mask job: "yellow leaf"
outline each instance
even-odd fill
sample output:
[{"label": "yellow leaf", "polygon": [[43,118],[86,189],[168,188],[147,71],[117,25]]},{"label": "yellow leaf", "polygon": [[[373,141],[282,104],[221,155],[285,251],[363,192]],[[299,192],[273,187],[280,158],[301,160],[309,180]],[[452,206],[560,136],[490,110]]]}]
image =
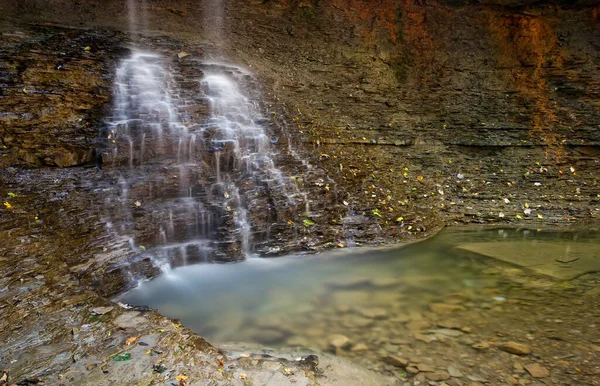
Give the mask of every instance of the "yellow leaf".
[{"label": "yellow leaf", "polygon": [[187,380],[188,377],[184,375],[178,375],[174,378],[178,381],[183,381]]},{"label": "yellow leaf", "polygon": [[247,379],[247,375],[245,374],[240,374],[240,379]]},{"label": "yellow leaf", "polygon": [[224,371],[222,370],[224,369],[220,368],[217,370],[221,373]]},{"label": "yellow leaf", "polygon": [[5,207],[8,209],[12,209],[13,207],[10,203],[6,202],[4,202]]},{"label": "yellow leaf", "polygon": [[151,354],[151,350],[148,350],[144,353],[147,355]]},{"label": "yellow leaf", "polygon": [[127,344],[125,345],[129,345],[135,342],[138,338],[136,337],[132,337],[128,339],[127,339],[125,343]]},{"label": "yellow leaf", "polygon": [[91,51],[91,47],[90,46],[86,46],[84,49],[84,51]]}]

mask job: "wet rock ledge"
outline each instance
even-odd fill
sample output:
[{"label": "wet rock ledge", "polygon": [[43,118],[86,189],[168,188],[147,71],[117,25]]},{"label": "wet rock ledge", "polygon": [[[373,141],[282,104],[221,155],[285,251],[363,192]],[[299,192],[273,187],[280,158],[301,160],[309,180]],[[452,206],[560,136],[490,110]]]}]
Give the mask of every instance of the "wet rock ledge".
[{"label": "wet rock ledge", "polygon": [[148,276],[157,275],[157,269],[145,259],[124,263],[131,253],[115,247],[104,226],[104,203],[112,182],[97,165],[95,140],[98,135],[110,96],[112,75],[117,59],[130,52],[123,47],[123,34],[109,31],[84,31],[75,29],[39,26],[3,29],[0,46],[1,90],[0,102],[1,110],[0,196],[4,197],[0,220],[0,270],[3,274],[0,280],[0,384],[77,385],[146,384],[229,385],[272,384],[353,384],[367,380],[373,384],[387,384],[387,380],[332,357],[296,352],[293,356],[252,348],[230,348],[225,352],[213,346],[181,325],[150,310],[128,309],[106,299],[130,284],[123,272],[132,267]]}]

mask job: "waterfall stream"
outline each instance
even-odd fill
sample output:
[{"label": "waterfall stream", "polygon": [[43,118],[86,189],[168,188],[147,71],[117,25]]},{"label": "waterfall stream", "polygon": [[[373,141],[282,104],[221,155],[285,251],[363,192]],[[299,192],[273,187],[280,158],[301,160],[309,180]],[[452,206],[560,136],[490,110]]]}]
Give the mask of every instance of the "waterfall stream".
[{"label": "waterfall stream", "polygon": [[195,80],[181,73],[181,66],[169,65],[168,60],[158,54],[135,50],[118,67],[115,80],[113,112],[107,123],[107,146],[103,156],[105,165],[118,182],[118,193],[107,202],[112,229],[127,240],[134,252],[151,258],[156,266],[169,267],[208,261],[228,261],[242,259],[255,251],[257,243],[267,241],[272,226],[278,227],[283,213],[288,216],[307,211],[308,201],[307,194],[301,192],[291,178],[276,167],[275,160],[276,152],[263,125],[266,121],[257,103],[245,94],[241,85],[253,81],[251,74],[236,66],[190,59],[186,71],[191,67],[198,69]]}]

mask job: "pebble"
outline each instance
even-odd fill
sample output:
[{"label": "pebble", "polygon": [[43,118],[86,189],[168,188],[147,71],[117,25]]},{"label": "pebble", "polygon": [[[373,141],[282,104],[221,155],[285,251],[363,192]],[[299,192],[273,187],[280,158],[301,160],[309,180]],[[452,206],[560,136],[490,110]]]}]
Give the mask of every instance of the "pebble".
[{"label": "pebble", "polygon": [[462,326],[461,324],[455,321],[449,320],[442,320],[437,322],[437,326],[441,328],[452,329],[460,330]]},{"label": "pebble", "polygon": [[334,347],[337,348],[342,348],[347,347],[350,343],[350,342],[349,338],[343,335],[339,334],[334,334],[329,337],[329,344]]},{"label": "pebble", "polygon": [[413,321],[409,322],[406,326],[409,330],[414,332],[429,328],[431,327],[431,323],[427,321],[423,320],[419,321]]},{"label": "pebble", "polygon": [[439,372],[435,372],[427,373],[425,375],[426,379],[437,382],[442,381],[448,380],[451,376],[449,374],[443,371],[437,371]]},{"label": "pebble", "polygon": [[432,366],[422,363],[420,363],[416,365],[416,366],[420,372],[435,372],[435,370]]},{"label": "pebble", "polygon": [[362,309],[357,310],[362,316],[373,319],[383,319],[387,317],[387,312],[385,309],[381,308],[366,308]]},{"label": "pebble", "polygon": [[460,370],[453,366],[449,366],[447,369],[450,376],[452,377],[459,378],[463,376],[463,375],[460,371]]},{"label": "pebble", "polygon": [[389,342],[393,345],[409,345],[410,343],[410,341],[403,339],[393,339]]},{"label": "pebble", "polygon": [[106,314],[110,312],[115,308],[111,306],[107,307],[97,307],[93,308],[90,310],[92,314],[98,315],[102,315]]},{"label": "pebble", "polygon": [[438,339],[434,336],[421,334],[419,333],[415,333],[414,336],[415,339],[426,343],[430,343],[436,340]]},{"label": "pebble", "polygon": [[405,367],[407,368],[405,369],[407,373],[415,374],[419,373],[419,370],[415,367],[411,366],[407,366],[409,367]]},{"label": "pebble", "polygon": [[452,313],[458,311],[464,311],[465,309],[463,306],[459,305],[452,304],[438,303],[432,303],[429,307],[432,312],[439,314],[445,314]]},{"label": "pebble", "polygon": [[529,365],[526,365],[525,368],[533,378],[545,378],[550,376],[550,374],[549,370],[542,366],[538,364],[533,364]]},{"label": "pebble", "polygon": [[526,355],[530,354],[531,350],[529,346],[515,342],[509,341],[510,342],[505,342],[497,343],[496,345],[499,349],[504,351],[507,352],[518,355]]},{"label": "pebble", "polygon": [[471,347],[478,350],[482,350],[487,349],[490,347],[489,343],[485,341],[481,341],[481,342],[473,344]]},{"label": "pebble", "polygon": [[463,335],[463,332],[459,331],[460,330],[449,329],[441,328],[443,329],[439,329],[433,330],[433,332],[449,337],[458,337]]},{"label": "pebble", "polygon": [[355,344],[357,345],[352,346],[351,351],[353,352],[366,351],[368,350],[368,346],[366,344],[362,343]]},{"label": "pebble", "polygon": [[407,366],[409,362],[405,359],[397,356],[391,355],[384,358],[384,361],[387,363],[397,367],[405,367]]}]

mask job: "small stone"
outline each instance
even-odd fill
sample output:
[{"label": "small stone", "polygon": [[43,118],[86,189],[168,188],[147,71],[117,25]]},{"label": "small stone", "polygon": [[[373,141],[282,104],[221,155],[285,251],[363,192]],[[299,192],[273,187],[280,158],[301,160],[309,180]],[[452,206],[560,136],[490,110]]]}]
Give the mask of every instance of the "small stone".
[{"label": "small stone", "polygon": [[371,284],[375,287],[381,287],[379,288],[388,287],[392,287],[401,284],[401,281],[395,278],[375,278],[377,279],[373,279]]},{"label": "small stone", "polygon": [[311,337],[317,337],[321,336],[325,334],[325,332],[323,329],[317,328],[310,328],[305,331],[305,335]]},{"label": "small stone", "polygon": [[461,328],[461,324],[455,321],[449,320],[442,320],[437,322],[437,326],[441,328],[452,329],[460,330]]},{"label": "small stone", "polygon": [[383,319],[387,317],[387,312],[385,309],[381,308],[365,308],[357,310],[362,316],[373,319]]},{"label": "small stone", "polygon": [[253,338],[257,341],[263,344],[274,344],[282,342],[285,338],[285,333],[281,331],[277,330],[258,330],[253,334]]},{"label": "small stone", "polygon": [[106,314],[110,312],[115,308],[111,306],[107,307],[97,307],[93,308],[90,310],[92,314],[98,315],[102,315]]},{"label": "small stone", "polygon": [[443,371],[439,371],[439,372],[426,373],[425,376],[427,380],[438,382],[447,380],[450,378],[449,374]]},{"label": "small stone", "polygon": [[346,313],[350,311],[350,306],[346,305],[341,305],[337,307],[337,311],[341,313]]},{"label": "small stone", "polygon": [[339,278],[326,283],[327,286],[338,289],[350,289],[358,287],[365,286],[371,284],[371,280],[368,278]]},{"label": "small stone", "polygon": [[431,311],[438,314],[445,314],[452,313],[458,311],[463,311],[466,309],[462,306],[453,304],[437,303],[433,303],[429,306],[431,310]]},{"label": "small stone", "polygon": [[368,346],[366,344],[362,343],[355,344],[357,345],[352,346],[351,351],[353,352],[366,351],[368,350]]},{"label": "small stone", "polygon": [[393,322],[398,323],[405,323],[411,320],[409,316],[409,315],[402,314],[397,316],[390,320]]},{"label": "small stone", "polygon": [[350,342],[349,338],[343,335],[339,334],[334,334],[329,337],[329,344],[335,348],[342,348],[347,347],[350,343]]},{"label": "small stone", "polygon": [[513,354],[520,355],[526,355],[530,354],[531,350],[529,346],[515,342],[509,341],[511,342],[502,342],[497,344],[497,347],[502,350]]},{"label": "small stone", "polygon": [[291,346],[302,347],[306,347],[310,346],[308,341],[305,337],[299,336],[292,336],[286,340],[286,345]]},{"label": "small stone", "polygon": [[545,378],[550,376],[549,370],[542,366],[538,364],[533,364],[529,365],[526,365],[525,368],[530,374],[533,378]]},{"label": "small stone", "polygon": [[463,332],[457,330],[449,329],[441,328],[443,329],[438,329],[431,331],[437,334],[440,334],[444,336],[451,337],[458,337],[463,335]]},{"label": "small stone", "polygon": [[436,340],[438,339],[434,336],[421,334],[419,333],[415,333],[414,336],[415,339],[426,343],[430,343]]},{"label": "small stone", "polygon": [[410,366],[409,366],[405,368],[406,372],[411,374],[415,374],[419,373],[419,371],[416,367]]},{"label": "small stone", "polygon": [[384,358],[384,361],[387,363],[397,367],[405,367],[410,363],[406,359],[396,356],[391,355]]},{"label": "small stone", "polygon": [[471,333],[472,331],[473,330],[469,327],[463,327],[459,329],[461,330],[460,331],[464,332],[465,333]]},{"label": "small stone", "polygon": [[427,321],[423,320],[419,320],[421,321],[412,321],[408,323],[406,327],[411,331],[414,331],[412,332],[423,330],[431,327],[431,323]]},{"label": "small stone", "polygon": [[393,345],[409,345],[410,343],[410,341],[403,339],[393,339],[389,342]]},{"label": "small stone", "polygon": [[420,372],[434,372],[435,370],[432,366],[422,363],[420,363],[416,365],[416,366]]},{"label": "small stone", "polygon": [[571,256],[566,256],[564,257],[560,257],[556,259],[557,262],[564,263],[568,263],[579,260],[579,257]]},{"label": "small stone", "polygon": [[449,375],[452,377],[459,378],[463,376],[463,375],[460,371],[460,370],[453,366],[449,366],[447,370],[448,370]]},{"label": "small stone", "polygon": [[481,342],[473,344],[471,347],[478,350],[482,350],[487,349],[490,347],[489,343],[485,341],[481,341]]}]

